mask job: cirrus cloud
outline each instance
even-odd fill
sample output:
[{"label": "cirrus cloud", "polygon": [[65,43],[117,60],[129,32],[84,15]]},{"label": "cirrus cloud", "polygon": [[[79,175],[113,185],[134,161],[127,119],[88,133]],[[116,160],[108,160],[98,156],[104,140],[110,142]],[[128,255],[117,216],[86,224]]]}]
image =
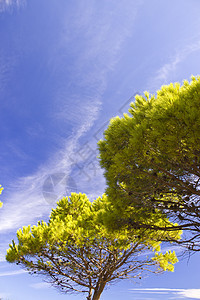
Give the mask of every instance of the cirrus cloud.
[{"label": "cirrus cloud", "polygon": [[0,0],[0,13],[13,8],[16,7],[18,8],[24,5],[25,4],[25,0]]},{"label": "cirrus cloud", "polygon": [[176,298],[184,299],[189,298],[196,299],[200,299],[200,289],[184,289],[166,288],[138,288],[134,289],[131,289],[132,292],[150,294],[168,294],[170,298],[168,299],[178,299]]}]

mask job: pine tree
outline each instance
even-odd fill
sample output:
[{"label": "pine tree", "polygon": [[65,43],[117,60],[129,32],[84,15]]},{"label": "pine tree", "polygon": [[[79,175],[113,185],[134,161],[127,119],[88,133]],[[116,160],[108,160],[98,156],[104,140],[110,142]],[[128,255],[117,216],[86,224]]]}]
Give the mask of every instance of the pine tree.
[{"label": "pine tree", "polygon": [[[114,233],[108,232],[106,228],[100,220],[108,204],[107,197],[104,195],[91,203],[88,199],[85,194],[80,194],[72,193],[70,197],[63,198],[58,203],[57,208],[52,210],[48,224],[42,221],[35,226],[27,226],[17,231],[18,245],[13,240],[8,250],[6,258],[8,262],[14,263],[18,264],[27,270],[32,274],[39,274],[44,275],[47,281],[64,293],[71,292],[80,292],[85,293],[88,300],[95,300],[99,299],[105,287],[108,283],[127,278],[139,279],[145,274],[149,272],[155,273],[165,271],[173,271],[174,267],[173,265],[178,261],[174,252],[169,251],[165,253],[160,252],[160,242],[157,241],[157,237],[161,232],[156,235],[151,233],[146,230],[119,230]],[[176,232],[176,237],[180,237],[180,232]],[[175,233],[171,234],[175,237]]]},{"label": "pine tree", "polygon": [[[106,191],[112,206],[113,214],[112,220],[116,219],[118,226],[125,224],[142,227],[151,228],[156,230],[161,228],[154,226],[153,219],[150,226],[147,215],[157,209],[174,222],[178,222],[179,226],[165,226],[164,230],[172,230],[183,229],[191,234],[185,240],[192,250],[200,250],[200,77],[192,77],[192,82],[184,81],[182,86],[178,83],[162,86],[155,96],[145,92],[143,96],[137,95],[129,110],[130,115],[126,114],[121,118],[117,117],[111,120],[102,140],[99,144],[101,166],[105,169],[105,175],[108,187]],[[130,212],[132,208],[139,210],[139,216],[143,213],[143,220]]]}]

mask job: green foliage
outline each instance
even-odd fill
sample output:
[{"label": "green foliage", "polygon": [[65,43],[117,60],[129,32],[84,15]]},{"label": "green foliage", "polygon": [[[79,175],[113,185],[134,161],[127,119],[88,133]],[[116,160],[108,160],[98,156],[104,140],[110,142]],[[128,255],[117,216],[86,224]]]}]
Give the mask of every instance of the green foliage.
[{"label": "green foliage", "polygon": [[174,264],[178,261],[176,256],[175,252],[168,251],[168,252],[164,253],[166,254],[160,253],[156,253],[154,258],[153,256],[152,260],[160,261],[159,262],[161,270],[162,268],[165,272],[166,270],[170,271],[174,271]]},{"label": "green foliage", "polygon": [[[153,235],[145,230],[138,229],[130,230],[127,228],[120,229],[113,232],[107,230],[102,221],[108,211],[109,203],[107,197],[104,195],[91,203],[88,199],[85,194],[80,194],[72,193],[70,197],[63,198],[57,203],[57,208],[52,210],[48,223],[41,221],[35,226],[27,226],[17,231],[18,245],[13,240],[8,250],[6,258],[8,262],[19,264],[33,274],[35,273],[45,275],[54,286],[65,292],[83,292],[88,293],[87,299],[99,299],[102,292],[105,286],[108,282],[126,278],[136,278],[147,272],[173,271],[173,265],[178,261],[174,253],[168,252],[163,255],[160,251],[160,245],[155,234]],[[147,256],[146,251],[151,254]]]},{"label": "green foliage", "polygon": [[[3,189],[1,185],[0,186],[0,195],[2,193]],[[2,207],[2,205],[3,205],[1,201],[0,202],[0,207]]]},{"label": "green foliage", "polygon": [[[200,81],[200,77],[193,77],[191,82],[185,81],[181,87],[179,83],[163,86],[158,90],[156,95],[151,95],[147,92],[142,96],[137,95],[129,110],[130,115],[126,114],[121,118],[117,117],[111,120],[108,128],[104,134],[104,140],[99,142],[100,158],[101,165],[105,170],[105,175],[108,187],[107,191],[110,201],[119,217],[126,210],[128,218],[129,211],[138,209],[139,213],[138,223],[141,223],[140,215],[143,215],[148,224],[153,212],[157,209],[156,213],[161,212],[173,218],[182,224],[182,228],[187,227],[196,232],[196,226],[200,227],[200,183]],[[130,218],[136,220],[130,211]],[[155,223],[154,216],[151,223]]]}]

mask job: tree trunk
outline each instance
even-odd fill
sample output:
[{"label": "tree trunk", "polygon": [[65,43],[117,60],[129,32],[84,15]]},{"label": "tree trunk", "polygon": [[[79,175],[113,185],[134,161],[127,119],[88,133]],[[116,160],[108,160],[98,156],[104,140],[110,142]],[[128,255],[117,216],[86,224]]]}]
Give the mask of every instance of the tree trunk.
[{"label": "tree trunk", "polygon": [[[88,298],[87,296],[87,300],[91,300],[92,298],[92,289],[90,287]],[[1,299],[0,298],[0,300],[1,300]]]},{"label": "tree trunk", "polygon": [[107,282],[102,282],[99,287],[99,288],[94,290],[94,294],[93,295],[92,300],[99,300],[102,293],[105,287],[106,283]]}]

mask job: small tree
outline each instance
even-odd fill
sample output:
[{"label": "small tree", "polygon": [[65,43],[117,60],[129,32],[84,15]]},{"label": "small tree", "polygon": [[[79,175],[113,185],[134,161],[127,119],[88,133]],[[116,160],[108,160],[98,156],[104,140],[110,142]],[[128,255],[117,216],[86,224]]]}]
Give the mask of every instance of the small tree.
[{"label": "small tree", "polygon": [[[48,223],[43,222],[38,222],[37,226],[29,226],[17,231],[18,245],[13,241],[8,250],[6,258],[8,262],[19,264],[26,269],[32,274],[44,274],[49,282],[63,292],[79,292],[86,293],[88,300],[92,299],[95,300],[100,299],[101,294],[108,283],[121,279],[128,278],[141,278],[145,273],[150,272],[173,271],[173,264],[178,261],[174,252],[159,253],[160,243],[156,241],[156,236],[143,230],[135,230],[131,232],[127,230],[117,231],[113,234],[107,231],[105,227],[99,221],[108,203],[105,195],[91,203],[84,194],[80,194],[72,193],[69,199],[66,197],[59,201],[56,209],[53,209]],[[145,251],[153,253],[149,256],[145,255]]]},{"label": "small tree", "polygon": [[104,139],[99,144],[101,165],[104,169],[108,187],[107,191],[110,201],[115,209],[116,215],[123,216],[124,211],[131,207],[143,210],[144,216],[156,208],[163,212],[164,216],[172,217],[174,222],[178,220],[179,226],[166,226],[162,228],[157,227],[151,221],[151,225],[146,223],[145,216],[142,222],[130,214],[128,218],[120,221],[122,225],[125,221],[132,226],[145,227],[155,229],[172,230],[185,229],[193,234],[188,239],[193,250],[200,250],[200,77],[192,77],[192,82],[184,81],[182,86],[177,83],[164,86],[157,91],[157,95],[150,95],[146,91],[143,96],[137,95],[129,110],[130,115],[125,114],[122,118],[117,117],[111,120],[109,127],[105,132]]}]

